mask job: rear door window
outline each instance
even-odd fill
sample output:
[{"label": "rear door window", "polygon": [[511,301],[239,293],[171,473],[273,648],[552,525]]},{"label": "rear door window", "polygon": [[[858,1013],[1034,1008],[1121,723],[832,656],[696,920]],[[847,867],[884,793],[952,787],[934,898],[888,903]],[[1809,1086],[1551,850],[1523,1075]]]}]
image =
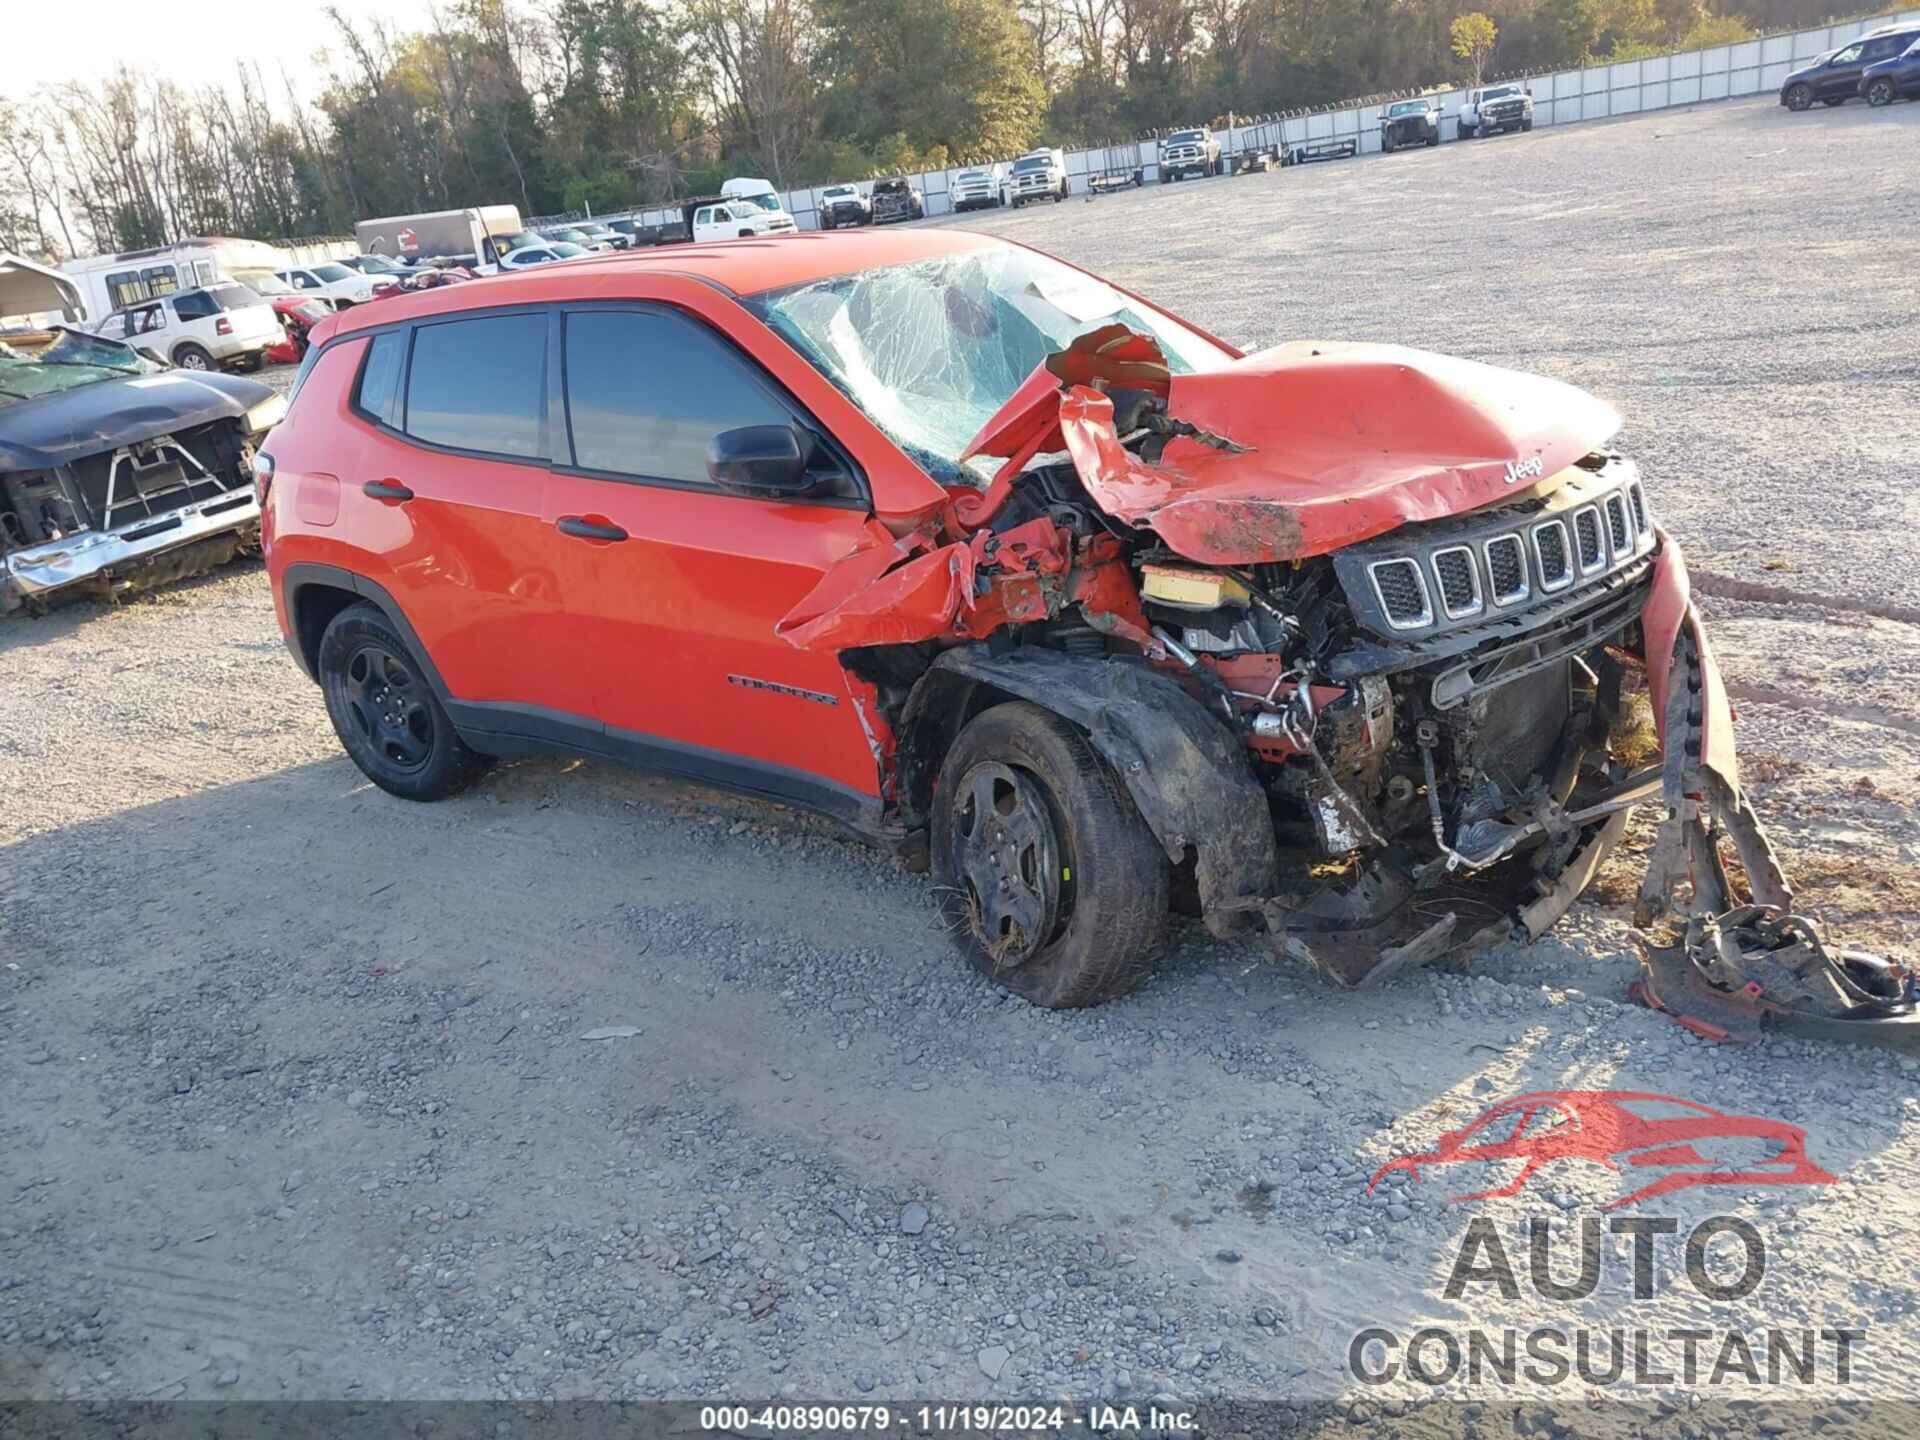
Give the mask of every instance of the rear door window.
[{"label": "rear door window", "polygon": [[411,435],[434,444],[517,458],[545,458],[545,422],[547,317],[543,311],[473,318],[420,326],[415,335],[406,393],[406,431]]},{"label": "rear door window", "polygon": [[794,413],[755,372],[750,362],[700,323],[664,312],[584,311],[568,314],[565,335],[566,391],[575,463],[583,469],[706,486],[708,442],[721,431],[751,425],[792,423]]}]

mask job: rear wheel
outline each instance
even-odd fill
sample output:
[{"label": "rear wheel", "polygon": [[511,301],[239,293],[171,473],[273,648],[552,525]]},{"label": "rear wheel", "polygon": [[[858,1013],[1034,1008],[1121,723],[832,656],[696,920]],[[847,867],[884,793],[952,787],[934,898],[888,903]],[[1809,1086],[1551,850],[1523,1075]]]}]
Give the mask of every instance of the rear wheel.
[{"label": "rear wheel", "polygon": [[1053,1008],[1086,1006],[1127,993],[1148,978],[1165,932],[1169,878],[1168,860],[1118,778],[1074,727],[1056,715],[1023,701],[994,706],[964,727],[942,764],[932,807],[932,860],[944,917],[971,965],[1033,1003]]},{"label": "rear wheel", "polygon": [[1805,111],[1810,108],[1814,98],[1810,87],[1803,83],[1796,83],[1788,89],[1784,98],[1788,109],[1797,112]]},{"label": "rear wheel", "polygon": [[1884,77],[1878,77],[1869,84],[1866,97],[1872,107],[1882,107],[1890,104],[1895,96],[1892,82]]},{"label": "rear wheel", "polygon": [[461,741],[426,680],[423,668],[386,614],[371,604],[357,603],[341,611],[327,626],[318,648],[316,668],[330,718],[344,749],[366,776],[379,787],[399,797],[422,801],[442,799],[463,789],[491,762]]},{"label": "rear wheel", "polygon": [[180,368],[201,371],[211,371],[214,367],[213,357],[205,348],[193,343],[183,343],[175,348],[172,355],[173,363]]}]

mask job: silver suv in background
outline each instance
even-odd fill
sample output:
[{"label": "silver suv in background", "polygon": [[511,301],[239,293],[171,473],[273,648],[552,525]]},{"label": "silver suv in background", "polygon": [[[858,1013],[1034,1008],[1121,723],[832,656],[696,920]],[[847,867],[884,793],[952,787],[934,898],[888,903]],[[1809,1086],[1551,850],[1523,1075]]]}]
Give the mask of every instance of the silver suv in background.
[{"label": "silver suv in background", "polygon": [[271,304],[249,287],[234,281],[208,287],[186,290],[116,312],[94,327],[94,333],[156,354],[182,369],[207,371],[219,368],[260,369],[266,350],[285,341],[285,332]]}]

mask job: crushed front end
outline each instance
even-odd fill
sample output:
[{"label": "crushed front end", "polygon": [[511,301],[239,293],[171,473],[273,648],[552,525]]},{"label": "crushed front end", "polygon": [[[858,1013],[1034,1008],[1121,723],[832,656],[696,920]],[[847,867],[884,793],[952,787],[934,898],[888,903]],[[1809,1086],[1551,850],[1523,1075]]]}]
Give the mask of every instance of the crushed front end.
[{"label": "crushed front end", "polygon": [[263,385],[226,376],[189,375],[146,362],[125,346],[67,330],[43,354],[0,353],[0,612],[43,609],[57,599],[80,595],[110,597],[205,570],[258,546],[259,508],[253,485],[252,455],[263,434],[284,413],[285,401]]},{"label": "crushed front end", "polygon": [[1663,814],[1640,913],[1646,924],[1678,907],[1694,926],[1691,954],[1715,947],[1714,983],[1735,983],[1742,952],[1711,919],[1740,900],[1721,855],[1730,846],[1758,911],[1740,934],[1788,967],[1839,966],[1846,974],[1795,988],[1912,1013],[1911,975],[1882,961],[1843,959],[1793,926],[1754,937],[1788,910],[1792,896],[1738,781],[1728,700],[1692,603],[1680,550],[1660,529],[1638,468],[1606,445],[1619,419],[1593,398],[1551,381],[1389,347],[1287,346],[1202,375],[1172,375],[1153,340],[1115,324],[1055,351],[981,431],[968,452],[1003,460],[985,491],[956,491],[941,518],[903,537],[884,534],[836,568],[780,628],[792,644],[837,650],[870,691],[877,756],[897,757],[895,803],[914,812],[928,717],[968,692],[930,689],[945,673],[1039,702],[1074,721],[1121,778],[1216,935],[1262,926],[1284,953],[1346,984],[1371,984],[1414,964],[1548,931],[1590,883],[1643,803]]}]

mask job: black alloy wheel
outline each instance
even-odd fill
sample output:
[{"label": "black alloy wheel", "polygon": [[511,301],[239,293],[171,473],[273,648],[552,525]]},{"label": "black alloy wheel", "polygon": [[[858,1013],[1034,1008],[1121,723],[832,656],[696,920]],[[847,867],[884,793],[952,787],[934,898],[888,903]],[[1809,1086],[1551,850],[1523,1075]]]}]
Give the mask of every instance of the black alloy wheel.
[{"label": "black alloy wheel", "polygon": [[1808,111],[1813,102],[1812,90],[1804,83],[1796,83],[1788,89],[1785,97],[1787,108],[1796,112]]},{"label": "black alloy wheel", "polygon": [[416,773],[428,763],[435,742],[435,719],[424,688],[408,662],[395,655],[379,642],[364,643],[349,656],[344,669],[347,709],[360,733],[396,774]]},{"label": "black alloy wheel", "polygon": [[401,798],[425,801],[444,798],[460,791],[491,764],[491,757],[475,752],[460,737],[432,689],[429,670],[418,659],[391,619],[377,606],[364,602],[348,606],[330,621],[317,646],[315,670],[335,732],[352,761],[375,785]]}]

